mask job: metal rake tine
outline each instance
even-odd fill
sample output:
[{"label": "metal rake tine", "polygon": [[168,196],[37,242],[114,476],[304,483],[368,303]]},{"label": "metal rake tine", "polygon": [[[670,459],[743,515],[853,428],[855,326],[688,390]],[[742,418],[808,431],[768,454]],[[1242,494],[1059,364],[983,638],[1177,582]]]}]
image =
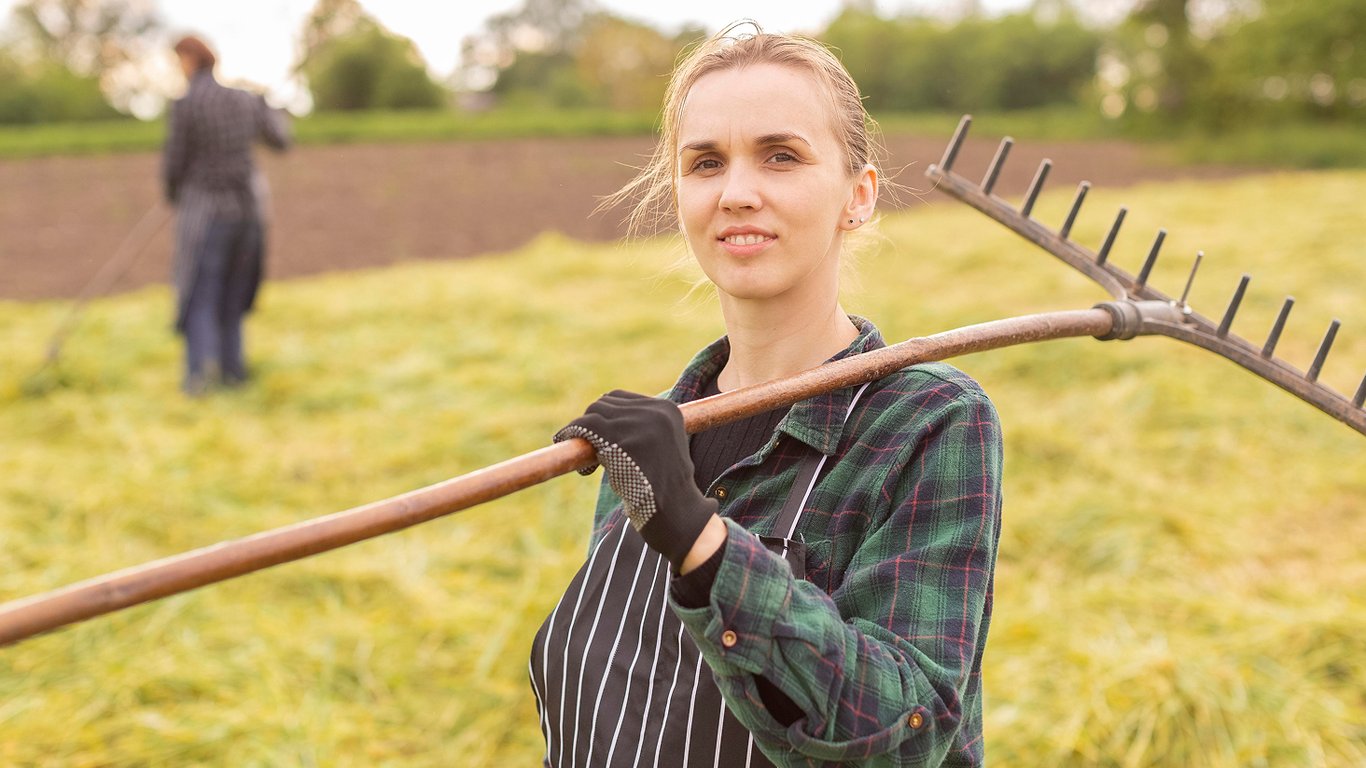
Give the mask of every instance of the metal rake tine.
[{"label": "metal rake tine", "polygon": [[1178,305],[1184,308],[1188,308],[1188,297],[1192,287],[1197,272],[1202,262],[1204,255],[1204,251],[1197,251],[1194,263],[1179,301]]},{"label": "metal rake tine", "polygon": [[1311,382],[1316,381],[1337,334],[1340,324],[1339,319],[1333,319],[1312,364],[1305,377]]},{"label": "metal rake tine", "polygon": [[1079,185],[1076,195],[1068,214],[1063,224],[1058,233],[1059,237],[1064,240],[1068,239],[1073,225],[1079,212],[1081,206],[1091,185],[1089,181],[1082,181]]},{"label": "metal rake tine", "polygon": [[1356,407],[1361,408],[1366,404],[1366,376],[1363,376],[1362,381],[1357,391],[1353,400],[1353,403]]},{"label": "metal rake tine", "polygon": [[1284,302],[1261,353],[1264,358],[1271,358],[1273,354],[1290,312],[1294,304],[1294,298],[1288,295]]},{"label": "metal rake tine", "polygon": [[964,114],[961,118],[952,138],[943,155],[939,166],[942,171],[946,172],[950,171],[972,122],[971,115]]},{"label": "metal rake tine", "polygon": [[1005,160],[1013,144],[1013,138],[1006,137],[1001,142],[988,168],[981,185],[982,192],[987,195],[991,194]]},{"label": "metal rake tine", "polygon": [[1241,278],[1238,286],[1227,308],[1224,316],[1215,334],[1220,338],[1226,337],[1230,329],[1235,315],[1245,294],[1246,289],[1250,279],[1250,275],[1244,274]]},{"label": "metal rake tine", "polygon": [[1127,213],[1127,207],[1121,207],[1116,218],[1111,227],[1097,257],[1097,263],[1103,265],[1107,261],[1108,256]]},{"label": "metal rake tine", "polygon": [[1140,291],[1145,286],[1157,259],[1160,249],[1163,244],[1167,233],[1165,229],[1159,229],[1155,240],[1136,280],[1136,286]]},{"label": "metal rake tine", "polygon": [[1027,191],[1025,200],[1020,211],[1022,216],[1028,218],[1051,168],[1051,160],[1045,158],[1041,163]]}]

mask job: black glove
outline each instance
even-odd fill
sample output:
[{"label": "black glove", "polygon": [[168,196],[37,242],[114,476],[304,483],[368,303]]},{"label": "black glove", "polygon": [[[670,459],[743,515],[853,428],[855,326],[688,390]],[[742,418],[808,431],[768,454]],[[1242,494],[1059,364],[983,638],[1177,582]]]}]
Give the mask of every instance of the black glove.
[{"label": "black glove", "polygon": [[[609,486],[622,498],[627,517],[648,545],[667,559],[676,571],[717,508],[717,502],[704,496],[696,484],[681,412],[673,402],[617,389],[593,402],[583,414],[553,436],[556,443],[573,438],[584,438],[596,449],[598,462],[606,467]],[[595,466],[580,471],[586,475],[596,470]]]}]

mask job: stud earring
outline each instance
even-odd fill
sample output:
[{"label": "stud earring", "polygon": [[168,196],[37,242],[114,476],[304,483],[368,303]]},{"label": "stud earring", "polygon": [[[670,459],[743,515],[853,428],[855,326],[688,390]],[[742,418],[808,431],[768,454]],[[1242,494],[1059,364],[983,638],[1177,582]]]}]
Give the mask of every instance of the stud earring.
[{"label": "stud earring", "polygon": [[851,225],[855,223],[855,220],[851,218],[849,220],[848,218],[848,223],[851,224]]}]

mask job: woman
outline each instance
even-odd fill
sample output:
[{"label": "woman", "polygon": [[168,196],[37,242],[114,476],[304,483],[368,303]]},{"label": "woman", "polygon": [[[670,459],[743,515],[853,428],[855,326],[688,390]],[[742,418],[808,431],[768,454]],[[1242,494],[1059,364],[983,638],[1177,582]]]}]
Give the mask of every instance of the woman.
[{"label": "woman", "polygon": [[652,162],[621,195],[643,194],[636,221],[658,206],[674,211],[689,248],[718,293],[727,335],[698,354],[663,400],[619,391],[605,395],[555,437],[588,439],[606,470],[588,558],[532,645],[531,676],[547,746],[547,766],[981,765],[982,759],[980,664],[991,611],[991,590],[1000,517],[1000,439],[995,410],[973,380],[944,364],[914,366],[865,386],[838,391],[687,438],[676,404],[787,375],[884,345],[872,323],[844,313],[837,294],[843,240],[873,216],[879,179],[858,90],[826,48],[803,38],[761,33],[737,35],[733,26],[692,52],[675,71],[666,101],[661,139]]}]

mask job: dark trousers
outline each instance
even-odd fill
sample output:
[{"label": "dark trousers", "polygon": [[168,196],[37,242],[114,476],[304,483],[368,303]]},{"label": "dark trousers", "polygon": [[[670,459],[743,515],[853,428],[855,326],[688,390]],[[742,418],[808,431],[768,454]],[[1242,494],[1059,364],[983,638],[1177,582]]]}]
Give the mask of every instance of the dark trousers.
[{"label": "dark trousers", "polygon": [[243,347],[242,322],[256,287],[257,267],[262,245],[262,228],[257,220],[221,220],[210,223],[198,255],[197,268],[185,309],[186,364],[184,386],[187,391],[196,393],[220,381],[230,384],[243,382],[247,376]]}]

